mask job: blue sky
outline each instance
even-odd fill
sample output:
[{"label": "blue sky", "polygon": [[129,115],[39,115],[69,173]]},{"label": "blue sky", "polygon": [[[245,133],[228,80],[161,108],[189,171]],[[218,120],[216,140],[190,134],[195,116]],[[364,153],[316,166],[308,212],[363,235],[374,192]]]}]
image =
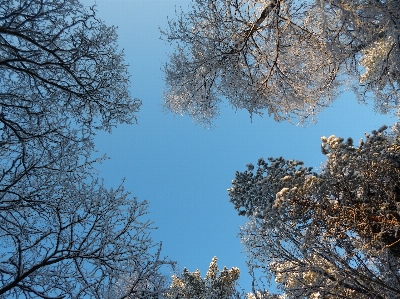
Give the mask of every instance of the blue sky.
[{"label": "blue sky", "polygon": [[199,269],[204,276],[213,256],[217,256],[219,267],[239,267],[241,271],[240,285],[248,292],[251,286],[245,263],[246,258],[238,236],[239,226],[244,224],[245,218],[238,216],[226,193],[236,170],[243,171],[248,163],[256,163],[259,157],[280,157],[301,160],[308,166],[319,167],[325,159],[320,150],[320,136],[334,135],[344,137],[353,137],[356,142],[367,132],[379,128],[382,124],[391,125],[397,120],[392,117],[375,114],[372,106],[360,105],[351,93],[344,94],[318,116],[318,123],[305,128],[285,123],[275,123],[272,118],[254,116],[252,122],[247,111],[235,111],[226,103],[221,106],[221,115],[216,119],[212,130],[197,125],[188,116],[179,116],[162,111],[163,74],[161,70],[171,49],[160,37],[159,27],[166,27],[167,17],[173,18],[175,7],[187,8],[189,1],[167,0],[84,0],[85,5],[97,4],[98,16],[108,25],[118,26],[119,44],[124,50],[131,77],[131,95],[144,101],[138,116],[138,124],[118,126],[111,134],[99,132],[95,140],[98,157],[106,153],[111,159],[98,166],[100,176],[104,178],[106,185],[117,187],[125,177],[125,187],[141,200],[150,201],[149,217],[159,228],[152,233],[154,241],[163,241],[163,254],[192,271]]}]

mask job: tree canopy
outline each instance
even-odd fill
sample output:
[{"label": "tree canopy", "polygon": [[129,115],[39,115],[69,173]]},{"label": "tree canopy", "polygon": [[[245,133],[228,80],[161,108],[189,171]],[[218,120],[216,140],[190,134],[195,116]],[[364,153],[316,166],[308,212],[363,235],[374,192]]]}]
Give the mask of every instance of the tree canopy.
[{"label": "tree canopy", "polygon": [[215,256],[211,262],[205,278],[202,278],[199,270],[191,272],[184,268],[183,272],[178,276],[173,275],[171,285],[164,296],[167,298],[172,298],[179,299],[177,298],[196,299],[224,299],[239,298],[239,293],[236,289],[237,280],[239,279],[240,269],[232,267],[229,271],[225,266],[223,270],[218,270],[217,259]]},{"label": "tree canopy", "polygon": [[169,27],[162,32],[167,41],[174,45],[175,50],[165,67],[166,84],[165,107],[175,113],[188,114],[202,124],[208,124],[218,113],[220,103],[225,99],[236,109],[247,109],[251,114],[261,114],[265,111],[277,120],[297,120],[303,123],[312,120],[317,113],[329,105],[342,90],[345,83],[356,91],[361,101],[372,98],[378,111],[385,113],[397,107],[399,96],[399,60],[400,54],[399,13],[400,9],[399,2],[394,0],[370,1],[363,0],[355,1],[321,0],[300,1],[282,0],[218,0],[214,1],[198,0],[192,1],[189,11],[177,13],[176,18],[169,21]]},{"label": "tree canopy", "polygon": [[[35,133],[51,129],[55,119],[71,118],[79,125],[85,125],[87,130],[98,128],[109,130],[118,123],[125,122],[130,123],[135,120],[135,114],[141,103],[131,98],[128,91],[129,77],[122,53],[118,50],[116,28],[108,27],[95,17],[94,11],[88,11],[76,0],[51,1],[53,0],[10,1],[2,0],[0,8],[1,83],[2,112],[3,122],[12,125],[13,117],[19,112],[31,117],[37,122],[42,119],[41,130],[34,127],[30,129]],[[21,126],[20,130],[25,129],[25,134],[31,133]]]},{"label": "tree canopy", "polygon": [[257,169],[250,163],[246,172],[237,172],[229,192],[230,199],[240,214],[248,216],[249,221],[241,230],[240,234],[249,254],[249,264],[251,269],[261,268],[272,278],[271,274],[275,275],[276,280],[289,298],[338,298],[396,298],[400,296],[399,282],[400,276],[400,238],[398,231],[400,226],[399,171],[400,146],[398,133],[385,133],[385,126],[360,140],[359,146],[354,146],[351,138],[347,140],[334,136],[322,137],[322,151],[328,157],[321,172],[315,173],[298,161],[279,159],[258,160]]},{"label": "tree canopy", "polygon": [[[163,266],[175,264],[161,256],[161,243],[154,242],[149,234],[153,224],[147,220],[147,202],[140,202],[121,186],[109,189],[96,172],[94,164],[102,160],[91,157],[94,148],[93,139],[97,130],[111,131],[118,124],[135,122],[141,102],[129,94],[129,76],[122,51],[118,49],[116,31],[97,18],[94,8],[85,8],[76,0],[36,0],[18,1],[0,0],[0,298],[148,298],[239,298],[236,286],[240,272],[238,268],[219,270],[214,257],[205,277],[186,269],[173,278],[170,287],[162,272]],[[378,111],[385,113],[398,107],[400,72],[399,2],[395,0],[309,0],[305,1],[279,0],[195,0],[189,12],[179,13],[162,34],[177,47],[165,67],[166,82],[165,107],[173,112],[188,114],[202,124],[209,124],[218,113],[218,105],[226,98],[235,109],[247,109],[251,115],[266,112],[277,120],[307,122],[333,101],[347,83],[363,102],[372,98]],[[228,192],[235,209],[249,220],[239,233],[247,251],[255,286],[247,299],[272,298],[400,298],[400,185],[400,132],[388,133],[383,126],[355,146],[352,139],[346,140],[333,136],[322,138],[322,151],[328,159],[320,173],[298,161],[281,158],[260,159],[256,166],[249,164],[246,171],[237,173]],[[286,295],[271,294],[256,284],[256,269],[261,269],[269,279],[274,278]]]},{"label": "tree canopy", "polygon": [[0,298],[114,298],[153,298],[160,295],[166,284],[160,271],[162,266],[170,263],[160,256],[161,244],[153,242],[149,234],[152,224],[147,220],[147,203],[138,201],[120,186],[115,189],[107,189],[92,165],[102,159],[91,159],[94,132],[99,129],[110,131],[117,123],[134,123],[141,101],[131,98],[129,91],[129,77],[122,52],[118,50],[115,28],[106,26],[97,18],[93,9],[87,11],[77,0],[40,0],[16,1],[0,0],[0,231]]}]

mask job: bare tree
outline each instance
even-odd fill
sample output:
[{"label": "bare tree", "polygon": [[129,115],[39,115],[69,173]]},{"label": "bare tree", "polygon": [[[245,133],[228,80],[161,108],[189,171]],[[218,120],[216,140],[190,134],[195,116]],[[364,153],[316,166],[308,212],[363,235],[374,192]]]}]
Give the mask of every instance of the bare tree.
[{"label": "bare tree", "polygon": [[322,148],[327,157],[327,161],[321,173],[315,173],[303,166],[301,162],[278,159],[269,159],[269,163],[260,158],[256,171],[253,165],[248,165],[248,170],[242,173],[238,172],[229,192],[232,202],[239,213],[249,216],[249,222],[241,229],[241,236],[249,255],[250,271],[261,268],[271,280],[273,273],[276,280],[289,298],[400,298],[400,238],[397,233],[400,226],[399,205],[399,138],[397,133],[385,134],[385,126],[360,141],[359,146],[354,146],[352,139],[345,140],[334,136],[322,138]]},{"label": "bare tree", "polygon": [[158,298],[166,286],[161,267],[171,263],[160,256],[161,244],[152,242],[149,233],[152,226],[146,215],[147,203],[132,198],[121,186],[114,190],[105,188],[92,165],[100,159],[90,160],[95,129],[110,131],[117,123],[133,123],[141,102],[131,98],[128,91],[129,78],[122,54],[117,48],[115,28],[104,25],[96,16],[93,9],[88,11],[76,0],[40,0],[16,1],[0,0],[0,230],[0,298],[133,298]]},{"label": "bare tree", "polygon": [[382,112],[386,112],[396,106],[399,96],[399,44],[398,17],[399,6],[398,1],[355,1],[315,0],[306,1],[274,0],[246,1],[242,0],[193,1],[189,12],[182,12],[169,22],[169,28],[162,32],[167,41],[174,44],[175,50],[165,68],[166,82],[165,107],[176,113],[188,114],[201,123],[208,124],[218,113],[218,104],[226,98],[235,109],[246,109],[252,114],[266,111],[278,121],[297,119],[301,122],[306,122],[334,99],[344,79],[353,83],[361,99],[366,99],[369,91],[373,92],[377,108]]},{"label": "bare tree", "polygon": [[160,244],[154,243],[149,235],[151,224],[146,218],[147,202],[139,202],[124,191],[122,186],[114,190],[107,190],[102,183],[88,176],[83,176],[81,170],[71,172],[62,168],[56,171],[48,170],[40,174],[44,177],[39,181],[27,175],[17,183],[3,196],[2,203],[7,203],[6,209],[2,209],[0,215],[0,241],[1,245],[0,264],[0,297],[5,298],[124,298],[129,295],[133,298],[153,298],[159,296],[165,286],[165,281],[162,275],[162,267],[170,263],[160,257]]},{"label": "bare tree", "polygon": [[[134,113],[138,111],[140,102],[131,98],[128,92],[129,77],[123,59],[123,54],[117,49],[115,28],[106,26],[95,17],[94,11],[86,11],[78,1],[74,0],[53,1],[49,0],[12,1],[1,0],[0,5],[0,42],[1,96],[3,124],[8,124],[21,134],[38,134],[37,128],[32,128],[32,133],[24,126],[18,113],[38,121],[43,118],[48,120],[41,123],[43,128],[39,132],[50,130],[58,118],[69,117],[78,125],[85,125],[87,130],[98,128],[110,130],[113,125],[122,122],[130,123],[135,120]],[[13,127],[12,124],[16,117],[19,127]],[[53,122],[49,120],[51,115]]]},{"label": "bare tree", "polygon": [[135,114],[139,109],[140,101],[131,98],[128,91],[129,78],[122,54],[117,48],[116,40],[117,36],[113,27],[108,27],[95,17],[94,11],[86,11],[76,0],[53,1],[49,0],[11,1],[3,0],[0,4],[0,104],[0,149],[2,157],[2,174],[1,187],[4,192],[12,182],[21,178],[33,169],[40,169],[48,163],[63,156],[67,144],[79,143],[81,155],[88,157],[93,148],[92,137],[95,129],[104,129],[108,131],[118,123],[130,123],[135,121]]},{"label": "bare tree", "polygon": [[0,298],[122,298],[158,298],[167,286],[162,272],[166,265],[174,265],[160,256],[161,245],[152,241],[149,234],[152,227],[146,215],[147,203],[138,201],[125,192],[122,185],[115,190],[107,190],[96,176],[92,164],[97,162],[88,160],[86,148],[82,149],[82,145],[74,140],[59,140],[52,151],[45,151],[38,156],[23,152],[20,157],[8,149],[7,144],[2,147],[2,168],[0,202]]}]

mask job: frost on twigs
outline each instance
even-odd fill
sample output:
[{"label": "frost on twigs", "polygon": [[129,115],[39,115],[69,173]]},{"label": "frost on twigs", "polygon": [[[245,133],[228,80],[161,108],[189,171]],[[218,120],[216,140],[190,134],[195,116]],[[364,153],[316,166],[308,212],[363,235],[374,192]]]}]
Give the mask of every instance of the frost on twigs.
[{"label": "frost on twigs", "polygon": [[248,253],[250,269],[262,269],[268,279],[274,278],[289,298],[307,297],[312,298],[361,298],[396,298],[400,296],[400,289],[398,284],[400,267],[400,186],[400,138],[396,132],[387,132],[387,127],[383,126],[369,134],[356,146],[351,138],[346,140],[337,136],[322,137],[322,150],[328,159],[320,173],[311,173],[299,164],[281,159],[269,159],[270,163],[260,159],[256,171],[251,166],[245,172],[237,172],[229,192],[230,199],[240,213],[248,216],[248,222],[241,229],[240,235]]},{"label": "frost on twigs", "polygon": [[201,124],[208,125],[218,113],[220,103],[226,99],[235,109],[246,109],[251,115],[267,113],[279,121],[285,120],[305,123],[309,122],[338,95],[340,87],[345,83],[352,86],[361,100],[367,100],[371,95],[378,111],[385,113],[396,108],[399,97],[400,60],[399,31],[399,2],[395,0],[381,1],[342,1],[336,0],[322,1],[318,0],[304,1],[272,0],[223,0],[211,1],[191,1],[191,7],[185,12],[179,12],[162,33],[164,38],[174,46],[175,50],[164,68],[166,85],[165,108],[176,113],[189,115]]},{"label": "frost on twigs", "polygon": [[0,298],[154,298],[164,291],[164,279],[160,272],[162,267],[171,263],[160,256],[160,244],[153,242],[148,232],[153,227],[145,218],[147,203],[138,201],[121,187],[107,190],[92,165],[102,159],[91,159],[94,133],[100,129],[109,131],[119,123],[133,123],[141,102],[131,98],[128,91],[129,79],[123,53],[118,50],[115,28],[106,26],[96,17],[93,8],[87,10],[76,0],[41,0],[19,1],[0,0]]},{"label": "frost on twigs", "polygon": [[164,290],[164,279],[161,273],[162,266],[172,264],[160,256],[160,245],[152,241],[149,233],[152,227],[151,223],[145,219],[147,212],[147,203],[138,201],[125,192],[122,186],[114,190],[105,188],[102,182],[87,174],[85,167],[69,171],[66,157],[60,169],[42,169],[38,178],[32,173],[26,173],[24,177],[14,181],[2,195],[0,204],[1,214],[0,242],[2,248],[0,258],[0,298],[114,298],[118,294],[125,298],[152,298]]},{"label": "frost on twigs", "polygon": [[165,107],[176,113],[188,114],[201,123],[207,123],[218,114],[218,106],[224,98],[236,109],[246,109],[251,114],[263,114],[265,110],[278,121],[297,119],[302,122],[309,121],[322,108],[329,105],[336,84],[335,80],[338,69],[338,65],[326,46],[322,38],[312,32],[312,25],[303,23],[302,19],[305,9],[300,5],[283,1],[193,1],[189,12],[182,13],[169,23],[169,28],[162,33],[168,41],[176,44],[176,50],[165,67],[166,84]]},{"label": "frost on twigs", "polygon": [[[123,54],[117,47],[117,35],[114,27],[107,27],[95,15],[95,10],[86,10],[77,0],[64,0],[60,1],[50,0],[18,1],[0,0],[0,63],[1,67],[0,78],[1,83],[0,96],[2,122],[12,127],[14,120],[23,126],[15,129],[22,134],[31,134],[47,130],[52,132],[58,129],[57,119],[64,123],[67,117],[79,128],[89,131],[96,129],[110,130],[119,123],[130,123],[135,122],[137,112],[140,106],[140,101],[131,98],[129,91],[129,77]],[[22,125],[30,119],[41,121],[40,129]],[[21,114],[25,115],[23,120]]]}]

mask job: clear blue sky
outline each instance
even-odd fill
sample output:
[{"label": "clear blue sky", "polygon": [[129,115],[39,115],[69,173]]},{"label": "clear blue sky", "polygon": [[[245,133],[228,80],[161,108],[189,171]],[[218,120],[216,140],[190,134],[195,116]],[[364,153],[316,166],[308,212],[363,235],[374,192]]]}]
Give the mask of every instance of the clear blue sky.
[{"label": "clear blue sky", "polygon": [[355,143],[367,133],[383,124],[392,125],[397,119],[375,114],[372,107],[358,104],[353,94],[345,94],[319,115],[317,124],[304,128],[285,123],[277,123],[267,117],[254,117],[252,123],[246,111],[235,111],[226,104],[221,109],[221,115],[215,122],[215,129],[206,129],[197,125],[188,116],[177,116],[162,111],[163,74],[161,69],[167,58],[166,53],[173,50],[160,37],[159,27],[166,27],[167,17],[173,18],[175,6],[186,8],[190,1],[174,0],[84,0],[85,6],[96,2],[99,17],[108,25],[118,26],[119,46],[124,49],[131,76],[131,95],[144,101],[138,116],[138,124],[120,126],[110,134],[100,132],[94,141],[100,157],[105,153],[112,158],[97,167],[107,186],[117,187],[125,177],[125,187],[141,200],[148,200],[150,204],[150,217],[159,228],[152,233],[154,241],[163,241],[163,254],[192,271],[199,269],[203,277],[213,256],[217,256],[219,267],[239,267],[241,271],[241,287],[248,291],[252,288],[245,264],[246,258],[237,235],[240,225],[244,224],[245,218],[238,216],[226,194],[236,170],[243,171],[248,163],[256,163],[259,157],[282,156],[288,159],[303,160],[307,166],[319,167],[324,158],[320,151],[320,137],[332,135],[354,138]]}]

